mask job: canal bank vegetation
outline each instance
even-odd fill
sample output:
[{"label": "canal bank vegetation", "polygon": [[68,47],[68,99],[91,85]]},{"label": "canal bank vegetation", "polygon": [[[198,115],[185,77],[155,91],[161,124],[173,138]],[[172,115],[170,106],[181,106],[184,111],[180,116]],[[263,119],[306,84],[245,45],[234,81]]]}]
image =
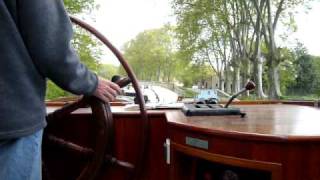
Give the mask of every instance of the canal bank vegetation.
[{"label": "canal bank vegetation", "polygon": [[[196,84],[200,88],[217,88],[231,94],[239,91],[248,80],[253,80],[257,85],[256,91],[243,98],[250,99],[317,99],[320,95],[320,58],[309,54],[303,44],[298,41],[290,45],[285,45],[292,33],[296,31],[295,15],[297,7],[308,11],[311,0],[262,0],[250,1],[236,0],[232,1],[222,0],[171,0],[173,12],[176,18],[176,24],[172,25],[167,24],[161,28],[142,31],[134,38],[126,43],[121,50],[140,80],[147,81],[155,81],[180,84],[189,89]],[[82,60],[92,69],[100,75],[109,78],[114,74],[125,74],[121,67],[100,64],[98,60],[101,59],[101,45],[94,40],[90,35],[76,28],[74,44],[79,53]],[[64,1],[70,12],[75,14],[93,11],[96,6],[94,0],[89,3],[73,0]],[[64,92],[56,89],[54,85],[49,83],[48,97],[52,98],[69,95]]]}]

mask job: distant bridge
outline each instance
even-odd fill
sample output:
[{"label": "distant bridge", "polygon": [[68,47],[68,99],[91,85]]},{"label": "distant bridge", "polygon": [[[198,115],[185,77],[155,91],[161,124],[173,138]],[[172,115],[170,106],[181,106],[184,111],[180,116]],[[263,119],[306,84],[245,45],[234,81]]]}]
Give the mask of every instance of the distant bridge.
[{"label": "distant bridge", "polygon": [[140,84],[146,86],[150,85],[151,86],[158,86],[169,89],[170,90],[176,93],[180,96],[184,96],[185,92],[186,91],[182,88],[178,86],[173,83],[160,82],[152,81],[140,81]]}]

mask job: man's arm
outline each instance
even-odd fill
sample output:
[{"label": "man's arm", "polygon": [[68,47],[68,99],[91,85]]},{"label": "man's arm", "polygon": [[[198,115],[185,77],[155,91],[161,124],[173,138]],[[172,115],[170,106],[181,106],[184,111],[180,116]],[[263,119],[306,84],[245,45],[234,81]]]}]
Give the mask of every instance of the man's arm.
[{"label": "man's arm", "polygon": [[70,42],[73,36],[73,32],[70,20],[64,8],[63,2],[60,0],[17,0],[18,21],[18,25],[25,44],[34,63],[42,75],[50,79],[62,88],[73,93],[91,95],[97,89],[98,83],[98,79],[96,75],[88,70],[83,64],[79,62],[79,58],[72,47]]}]

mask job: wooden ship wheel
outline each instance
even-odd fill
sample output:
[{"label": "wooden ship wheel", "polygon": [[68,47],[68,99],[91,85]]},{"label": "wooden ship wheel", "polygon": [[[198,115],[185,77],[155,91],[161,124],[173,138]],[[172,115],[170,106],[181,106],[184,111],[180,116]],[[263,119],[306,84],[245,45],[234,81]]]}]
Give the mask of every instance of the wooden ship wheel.
[{"label": "wooden ship wheel", "polygon": [[[127,179],[137,179],[141,176],[145,153],[148,141],[146,134],[148,131],[148,123],[147,114],[145,110],[144,100],[139,87],[138,81],[134,73],[120,53],[105,37],[90,25],[74,17],[70,17],[71,21],[75,24],[83,28],[91,33],[110,49],[118,59],[127,73],[129,78],[125,78],[115,82],[121,87],[131,82],[135,90],[137,100],[139,104],[142,124],[142,127],[139,135],[140,139],[140,143],[135,165],[118,160],[113,155],[114,126],[112,114],[109,103],[104,103],[95,97],[83,97],[75,102],[68,104],[57,110],[48,114],[47,119],[48,125],[44,132],[43,143],[43,179],[52,180],[61,180],[65,179],[72,180],[90,180],[95,179],[102,166],[117,166],[124,169],[128,172]],[[90,107],[91,111],[90,122],[84,122],[77,124],[82,119],[71,115],[73,112],[86,107]],[[75,163],[70,164],[61,162],[61,157],[65,158],[66,152],[68,159]],[[58,155],[63,152],[64,156]]]}]

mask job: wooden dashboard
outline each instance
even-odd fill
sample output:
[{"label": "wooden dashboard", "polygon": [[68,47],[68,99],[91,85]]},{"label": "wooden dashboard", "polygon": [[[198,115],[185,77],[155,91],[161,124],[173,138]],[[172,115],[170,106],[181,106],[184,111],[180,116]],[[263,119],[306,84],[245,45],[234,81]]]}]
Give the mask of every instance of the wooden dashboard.
[{"label": "wooden dashboard", "polygon": [[[248,104],[235,105],[247,113],[245,119],[238,116],[209,116],[187,117],[179,110],[154,110],[148,111],[150,122],[150,140],[146,170],[145,179],[155,179],[163,180],[167,179],[178,180],[254,180],[320,180],[320,112],[318,108],[275,102],[273,103]],[[137,138],[133,136],[140,129],[136,127],[139,123],[133,120],[140,118],[137,111],[126,111],[119,105],[112,108],[115,121],[115,155],[120,159],[132,161]],[[170,138],[170,164],[165,163],[169,156],[165,158],[163,144]],[[90,109],[81,109],[73,113],[76,116],[90,114]],[[121,172],[110,175],[114,178],[121,179]],[[48,112],[54,111],[58,107],[48,105]],[[101,175],[99,179],[108,179],[109,177]]]}]

